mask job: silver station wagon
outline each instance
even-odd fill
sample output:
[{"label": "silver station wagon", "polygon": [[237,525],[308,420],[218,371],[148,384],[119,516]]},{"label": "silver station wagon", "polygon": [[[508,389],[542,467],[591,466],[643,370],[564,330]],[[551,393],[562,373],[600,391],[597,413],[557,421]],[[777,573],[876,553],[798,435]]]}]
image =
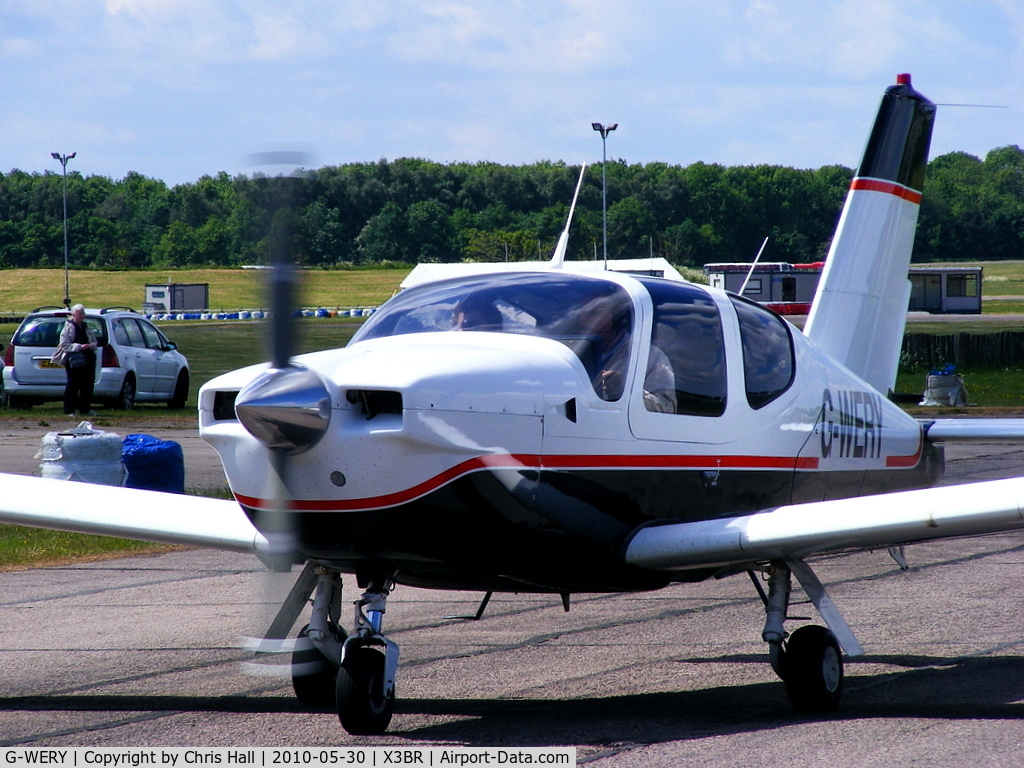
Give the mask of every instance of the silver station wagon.
[{"label": "silver station wagon", "polygon": [[[183,408],[187,399],[190,381],[187,359],[163,333],[143,316],[128,308],[114,307],[102,309],[86,309],[85,323],[96,336],[99,344],[93,400],[124,409],[130,409],[138,402],[166,402],[170,408]],[[40,402],[62,400],[66,379],[65,368],[52,362],[51,357],[59,342],[60,333],[70,313],[65,308],[39,308],[24,318],[5,353],[3,375],[4,393],[11,407],[27,407]]]}]

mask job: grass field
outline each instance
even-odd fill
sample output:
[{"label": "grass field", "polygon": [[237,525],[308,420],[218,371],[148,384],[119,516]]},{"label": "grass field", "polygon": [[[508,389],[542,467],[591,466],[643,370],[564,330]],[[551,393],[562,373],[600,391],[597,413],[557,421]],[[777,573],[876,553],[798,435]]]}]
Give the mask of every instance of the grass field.
[{"label": "grass field", "polygon": [[[90,307],[125,306],[141,309],[147,284],[185,283],[209,283],[210,310],[258,309],[266,306],[265,271],[236,269],[189,269],[185,270],[151,270],[115,271],[70,270],[69,281],[71,300]],[[327,308],[377,306],[395,293],[400,283],[412,268],[406,266],[401,268],[384,268],[341,270],[311,270],[299,272],[299,304],[304,307],[323,307]],[[59,269],[0,269],[0,315],[24,314],[39,306],[62,306],[64,294],[64,271]]]},{"label": "grass field", "polygon": [[[210,283],[210,309],[259,308],[265,306],[264,271],[235,269],[191,269],[177,270],[107,271],[72,270],[69,277],[72,299],[93,306],[141,306],[147,283]],[[193,385],[188,407],[194,408],[199,385],[223,372],[266,359],[265,325],[257,321],[245,322],[169,321],[160,324],[190,360]],[[409,267],[341,270],[313,270],[300,272],[301,306],[331,308],[380,305],[396,292]],[[60,304],[63,294],[64,270],[0,270],[0,314],[18,315],[41,305]],[[983,295],[989,297],[984,304],[985,315],[1024,312],[1024,261],[979,263],[984,267]],[[359,323],[351,319],[299,320],[296,347],[299,352],[345,345]],[[968,372],[972,377],[986,381],[974,389],[984,401],[1017,401],[1024,375],[1020,371]],[[982,333],[1021,328],[1020,319],[1011,316],[1004,320],[964,318],[956,323],[915,321],[907,331],[950,333],[962,331]],[[911,386],[925,371],[902,371],[899,387]],[[44,416],[49,406],[39,406],[32,410]],[[0,327],[0,343],[7,342],[8,334]]]},{"label": "grass field", "polygon": [[[180,283],[210,283],[211,309],[262,308],[266,272],[257,270],[197,269],[152,271],[71,271],[72,298],[94,306],[123,305],[141,307],[146,283],[162,283],[171,278]],[[266,325],[258,321],[167,321],[159,324],[190,360],[193,386],[188,405],[193,410],[199,385],[221,373],[266,359]],[[301,305],[309,307],[377,306],[393,294],[409,269],[376,268],[370,269],[307,271],[300,272]],[[0,275],[0,313],[20,314],[41,305],[59,304],[63,293],[63,270],[1,270]],[[984,314],[1024,313],[1024,261],[984,263],[984,296],[1011,297],[986,300]],[[300,352],[345,345],[360,321],[346,318],[300,320],[297,324],[296,350]],[[1018,405],[1024,377],[1021,371],[966,371],[978,383],[973,391],[984,405]],[[907,330],[942,334],[962,331],[982,333],[1021,328],[1019,317],[996,318],[964,318],[956,323],[937,321],[915,321]],[[902,371],[898,389],[919,389],[925,370]],[[46,419],[51,405],[34,407],[33,414]],[[15,327],[0,328],[0,343],[6,342]],[[158,419],[159,408],[140,408],[137,416],[151,410]],[[54,403],[52,416],[58,414]]]},{"label": "grass field", "polygon": [[[147,284],[184,283],[208,283],[210,287],[210,310],[254,309],[265,306],[264,272],[259,270],[229,269],[154,269],[150,270],[70,270],[68,283],[72,300],[91,306],[127,306],[141,308]],[[345,270],[300,270],[300,304],[305,307],[327,307],[376,306],[394,294],[412,268],[404,265],[391,268],[364,268]],[[64,271],[59,269],[0,269],[0,315],[24,313],[38,306],[61,304],[64,296]],[[974,262],[983,268],[984,313],[1021,312],[1024,307],[1024,261]],[[957,266],[952,264],[937,264],[934,266]]]},{"label": "grass field", "polygon": [[[956,412],[971,416],[971,410],[984,409],[988,411],[999,411],[1001,416],[1008,417],[1024,414],[1024,370],[1013,369],[986,370],[982,369],[966,369],[957,371],[964,377],[964,385],[967,391],[969,406]],[[927,371],[923,368],[913,370],[901,370],[898,376],[895,391],[901,393],[923,393],[926,386]],[[953,415],[952,409],[928,409],[928,413],[944,415]],[[908,410],[916,415],[917,409],[909,406]]]},{"label": "grass field", "polygon": [[60,564],[72,561],[76,562],[173,550],[172,546],[101,536],[80,534],[11,525],[0,525],[0,571]]}]

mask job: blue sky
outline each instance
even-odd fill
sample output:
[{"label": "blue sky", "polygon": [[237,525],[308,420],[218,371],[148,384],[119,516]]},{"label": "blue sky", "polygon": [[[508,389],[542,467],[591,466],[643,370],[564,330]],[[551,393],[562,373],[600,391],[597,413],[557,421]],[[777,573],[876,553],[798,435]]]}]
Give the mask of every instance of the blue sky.
[{"label": "blue sky", "polygon": [[1,103],[0,171],[60,172],[50,152],[78,152],[68,169],[120,179],[131,170],[175,184],[194,181],[204,174],[270,172],[245,158],[275,149],[304,151],[310,167],[409,156],[444,162],[600,161],[602,143],[591,122],[619,123],[607,144],[609,157],[635,163],[780,164],[803,168],[857,164],[879,96],[900,71],[912,73],[915,87],[938,104],[986,104],[1005,108],[940,107],[931,155],[962,150],[979,156],[996,147],[1024,143],[1024,2],[1010,0],[565,0],[0,0]]}]

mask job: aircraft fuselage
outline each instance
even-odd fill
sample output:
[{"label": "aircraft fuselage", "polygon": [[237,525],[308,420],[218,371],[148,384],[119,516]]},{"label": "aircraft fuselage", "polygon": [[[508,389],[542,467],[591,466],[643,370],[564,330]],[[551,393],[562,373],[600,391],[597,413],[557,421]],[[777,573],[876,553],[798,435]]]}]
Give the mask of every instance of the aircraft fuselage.
[{"label": "aircraft fuselage", "polygon": [[[316,373],[327,392],[322,435],[276,466],[231,407],[246,383],[266,369],[262,365],[225,375],[203,387],[200,409],[201,434],[219,451],[232,491],[259,528],[268,525],[265,511],[279,504],[274,486],[280,476],[288,499],[285,517],[302,556],[347,571],[386,567],[416,585],[488,590],[575,592],[654,588],[673,580],[705,578],[706,571],[666,574],[625,564],[622,544],[641,525],[723,518],[777,506],[928,486],[942,474],[941,450],[924,441],[920,426],[893,403],[825,355],[787,322],[751,302],[701,286],[605,273],[597,277],[561,272],[477,277],[429,285],[401,293],[368,322],[347,348],[302,355],[294,363]],[[485,300],[492,311],[491,325],[462,333],[451,326],[469,297]],[[616,307],[618,329],[596,328],[609,303]],[[601,366],[622,365],[620,378],[603,377]]]}]

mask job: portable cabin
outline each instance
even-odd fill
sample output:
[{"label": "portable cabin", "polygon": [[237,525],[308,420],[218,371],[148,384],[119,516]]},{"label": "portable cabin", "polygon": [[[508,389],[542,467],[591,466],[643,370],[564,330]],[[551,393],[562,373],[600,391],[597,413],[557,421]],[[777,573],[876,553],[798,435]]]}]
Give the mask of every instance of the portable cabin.
[{"label": "portable cabin", "polygon": [[714,263],[705,265],[704,270],[710,285],[739,294],[741,290],[744,297],[769,306],[781,314],[806,314],[810,307],[820,277],[822,262],[807,264],[793,264],[782,262],[765,262],[752,265],[748,263]]},{"label": "portable cabin", "polygon": [[171,312],[207,309],[209,304],[209,283],[175,283],[170,281],[163,284],[145,284],[144,310],[148,313],[161,312]]},{"label": "portable cabin", "polygon": [[921,267],[911,267],[910,273],[911,291],[909,306],[910,311],[921,311],[940,314],[980,314],[982,298],[982,267]]},{"label": "portable cabin", "polygon": [[[781,262],[768,262],[752,265],[748,263],[713,263],[705,265],[704,270],[710,285],[733,292],[768,306],[781,314],[805,314],[809,311],[824,263],[820,262],[805,264],[792,264]],[[941,267],[911,266],[908,277],[912,286],[908,310],[944,314],[980,314],[982,298],[982,267],[972,266]]]}]

